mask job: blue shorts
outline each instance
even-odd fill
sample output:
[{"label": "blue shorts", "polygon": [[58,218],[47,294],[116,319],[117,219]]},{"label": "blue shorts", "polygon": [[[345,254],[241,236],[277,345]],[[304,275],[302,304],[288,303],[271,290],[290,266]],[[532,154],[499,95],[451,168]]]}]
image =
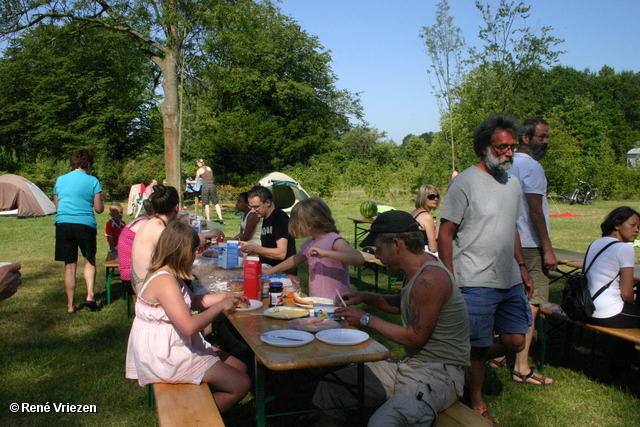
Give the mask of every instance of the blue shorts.
[{"label": "blue shorts", "polygon": [[492,344],[494,335],[513,334],[525,334],[529,332],[532,324],[532,312],[522,284],[518,284],[509,289],[502,289],[471,287],[464,287],[460,289],[465,300],[469,314],[470,326],[470,347],[488,347]]}]

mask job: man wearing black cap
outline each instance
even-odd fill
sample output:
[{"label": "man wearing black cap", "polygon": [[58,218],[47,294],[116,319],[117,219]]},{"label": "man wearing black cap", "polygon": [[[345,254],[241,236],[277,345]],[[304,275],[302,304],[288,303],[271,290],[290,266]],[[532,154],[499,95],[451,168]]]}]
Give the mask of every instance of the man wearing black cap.
[{"label": "man wearing black cap", "polygon": [[[341,294],[347,306],[338,308],[333,316],[345,318],[351,326],[366,327],[392,341],[404,346],[406,354],[402,359],[367,363],[365,369],[365,406],[379,407],[369,421],[369,426],[430,426],[438,412],[448,408],[461,395],[464,382],[464,369],[469,365],[469,325],[466,307],[452,275],[437,258],[424,252],[424,233],[409,213],[401,211],[389,211],[379,215],[372,224],[369,234],[360,246],[376,246],[375,255],[392,274],[405,275],[401,294],[383,295],[349,291]],[[318,425],[340,425],[346,422],[345,410],[327,409],[357,404],[355,397],[342,386],[322,381],[317,389],[312,402],[323,411]],[[353,306],[362,302],[384,312],[401,315],[402,325],[388,322]],[[335,373],[344,381],[355,384],[356,366]]]}]

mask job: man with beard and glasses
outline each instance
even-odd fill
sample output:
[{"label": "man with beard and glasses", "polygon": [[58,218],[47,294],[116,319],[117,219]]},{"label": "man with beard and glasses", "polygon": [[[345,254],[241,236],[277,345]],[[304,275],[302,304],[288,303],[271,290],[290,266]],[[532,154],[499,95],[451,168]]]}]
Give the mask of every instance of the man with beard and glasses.
[{"label": "man with beard and glasses", "polygon": [[[526,265],[536,287],[530,302],[533,319],[535,319],[539,311],[539,306],[549,301],[549,287],[548,270],[555,270],[557,263],[549,236],[549,210],[547,198],[547,181],[543,167],[539,162],[546,154],[549,142],[549,130],[546,121],[536,116],[525,120],[521,125],[518,136],[518,151],[514,154],[513,165],[508,172],[518,178],[522,186],[525,214],[518,218],[517,225]],[[524,350],[516,354],[515,363],[512,373],[513,380],[520,383],[525,382],[538,385],[551,385],[553,380],[533,371],[529,364],[529,352],[535,325],[535,320],[526,336]],[[489,365],[495,367],[506,365],[506,358],[490,360]]]},{"label": "man with beard and glasses", "polygon": [[525,334],[529,332],[532,321],[531,311],[527,298],[533,291],[533,282],[527,270],[516,224],[517,219],[524,214],[521,185],[517,179],[506,171],[512,166],[517,126],[515,119],[509,116],[495,115],[485,120],[476,130],[474,136],[474,150],[480,161],[461,173],[450,183],[441,212],[441,223],[438,241],[439,256],[447,268],[453,271],[466,303],[471,323],[470,339],[471,347],[470,365],[465,374],[472,409],[493,422],[482,396],[486,360],[506,355],[507,351],[519,352],[525,348]]}]

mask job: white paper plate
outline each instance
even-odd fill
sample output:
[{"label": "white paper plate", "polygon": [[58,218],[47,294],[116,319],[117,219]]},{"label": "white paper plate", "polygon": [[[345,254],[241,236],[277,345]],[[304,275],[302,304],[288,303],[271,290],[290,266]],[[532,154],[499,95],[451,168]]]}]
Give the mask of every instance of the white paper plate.
[{"label": "white paper plate", "polygon": [[282,320],[289,320],[309,316],[309,311],[305,309],[296,307],[286,306],[281,306],[277,307],[272,307],[264,310],[263,314],[269,317]]},{"label": "white paper plate", "polygon": [[[296,330],[284,329],[282,330],[276,330],[267,332],[260,337],[263,342],[278,347],[296,347],[308,344],[310,342],[314,340],[314,335],[307,332]],[[295,341],[282,338],[277,338],[269,335],[275,335],[301,339],[304,341]]]},{"label": "white paper plate", "polygon": [[250,306],[247,308],[237,308],[236,311],[250,311],[258,309],[262,307],[263,305],[262,301],[249,299]]},{"label": "white paper plate", "polygon": [[343,346],[360,344],[368,339],[369,335],[365,332],[355,329],[332,329],[318,332],[316,336],[319,340],[328,344]]}]

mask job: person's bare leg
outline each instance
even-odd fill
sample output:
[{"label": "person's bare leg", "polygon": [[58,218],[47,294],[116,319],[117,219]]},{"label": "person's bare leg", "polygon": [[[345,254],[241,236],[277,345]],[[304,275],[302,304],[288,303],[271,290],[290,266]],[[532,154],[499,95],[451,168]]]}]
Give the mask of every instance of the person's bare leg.
[{"label": "person's bare leg", "polygon": [[482,387],[484,379],[485,367],[486,362],[489,351],[489,347],[471,347],[471,356],[470,365],[465,374],[465,381],[469,390],[469,394],[472,409],[481,414],[485,413],[488,410],[482,396]]},{"label": "person's bare leg", "polygon": [[74,303],[74,295],[76,287],[76,277],[77,263],[65,263],[65,270],[64,283],[68,301],[68,312],[72,314],[75,310]]},{"label": "person's bare leg", "polygon": [[204,207],[205,215],[207,222],[210,222],[210,208],[209,204],[206,204]]},{"label": "person's bare leg", "polygon": [[85,258],[84,273],[84,277],[86,284],[87,290],[87,294],[86,301],[94,301],[94,287],[96,276],[96,265],[95,258],[91,260]]},{"label": "person's bare leg", "polygon": [[218,216],[220,220],[223,220],[222,216],[221,207],[219,204],[215,204],[215,209]]},{"label": "person's bare leg", "polygon": [[251,384],[249,376],[245,373],[235,368],[226,362],[221,360],[214,364],[204,375],[202,382],[210,384],[213,388],[212,393],[215,401],[221,413],[225,412],[241,400],[249,392]]},{"label": "person's bare leg", "polygon": [[[535,320],[539,311],[539,307],[536,305],[530,305],[532,312],[532,318],[534,319],[530,329],[530,332],[525,335],[525,348],[520,353],[516,353],[515,360],[514,371],[515,371],[522,375],[528,375],[532,370],[529,364],[529,355],[533,334],[535,330]],[[545,384],[552,384],[553,380],[549,378],[544,379]],[[533,378],[533,382],[540,382],[534,379]]]}]

